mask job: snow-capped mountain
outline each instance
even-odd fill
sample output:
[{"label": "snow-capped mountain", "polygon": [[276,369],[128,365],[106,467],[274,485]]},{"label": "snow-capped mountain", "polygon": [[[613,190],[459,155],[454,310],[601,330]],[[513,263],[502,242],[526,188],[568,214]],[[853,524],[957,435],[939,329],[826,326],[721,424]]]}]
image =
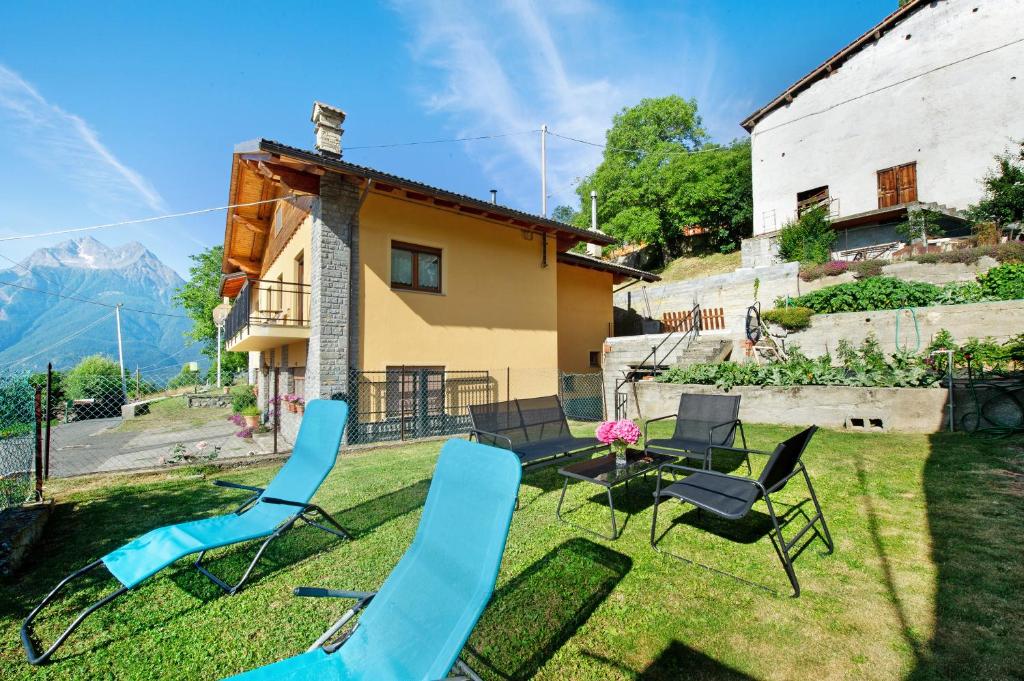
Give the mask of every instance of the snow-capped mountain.
[{"label": "snow-capped mountain", "polygon": [[[17,266],[0,271],[0,369],[41,369],[51,360],[56,368],[69,368],[84,356],[98,353],[117,358],[116,330],[113,318],[101,322],[65,342],[61,341],[110,313],[112,309],[70,298],[47,295],[29,289],[57,292],[66,296],[97,301],[111,305],[122,303],[127,308],[177,315],[183,312],[171,301],[175,290],[184,283],[180,276],[140,243],[134,242],[110,248],[90,235],[35,251]],[[173,374],[182,363],[198,359],[198,347],[182,352],[186,342],[182,335],[191,325],[189,320],[173,316],[160,316],[125,310],[121,313],[126,368],[150,367],[165,374]]]}]

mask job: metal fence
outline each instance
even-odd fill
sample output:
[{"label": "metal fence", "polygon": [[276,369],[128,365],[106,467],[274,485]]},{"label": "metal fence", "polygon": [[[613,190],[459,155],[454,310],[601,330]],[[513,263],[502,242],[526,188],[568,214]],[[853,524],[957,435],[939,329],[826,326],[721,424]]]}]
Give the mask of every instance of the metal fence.
[{"label": "metal fence", "polygon": [[469,406],[519,397],[532,397],[558,392],[569,420],[600,421],[604,414],[602,377],[600,373],[571,374],[549,369],[510,369],[494,375],[487,371],[458,371],[439,368],[400,366],[381,371],[350,371],[348,398],[350,406],[350,421],[347,432],[348,443],[361,444],[463,434],[470,430]]},{"label": "metal fence", "polygon": [[20,505],[33,496],[35,467],[34,463],[37,441],[35,410],[35,389],[27,373],[0,375],[0,510]]},{"label": "metal fence", "polygon": [[[249,428],[241,415],[230,416],[231,395],[210,385],[196,373],[183,372],[165,380],[139,372],[127,375],[123,385],[119,374],[79,372],[0,373],[0,508],[18,505],[36,496],[43,479],[200,462],[211,459],[277,451],[278,435],[285,450],[301,419],[284,412],[284,401],[275,400],[263,405],[264,427]],[[380,371],[351,371],[345,396],[351,407],[347,439],[352,445],[466,434],[471,426],[467,407],[489,402],[558,393],[570,421],[597,421],[605,414],[601,373],[569,374],[550,369],[507,369],[494,374],[487,371],[448,370],[437,367],[396,366]],[[242,373],[231,380],[237,385],[250,382]],[[296,379],[288,390],[302,392]]]},{"label": "metal fence", "polygon": [[496,400],[497,384],[487,371],[452,371],[427,367],[396,367],[381,371],[350,371],[350,420],[347,437],[350,443],[365,443],[422,438],[468,432],[470,425],[467,407]]},{"label": "metal fence", "polygon": [[[46,478],[153,467],[209,460],[229,451],[242,455],[248,454],[250,441],[242,442],[233,437],[239,429],[226,420],[231,395],[208,384],[205,375],[185,370],[167,377],[139,372],[126,375],[123,384],[119,373],[100,368],[96,371],[0,372],[0,509],[18,505],[41,494],[42,482]],[[140,419],[130,424],[121,411],[125,405],[133,405],[125,412]],[[236,377],[226,377],[226,383],[247,381],[244,373]]]}]

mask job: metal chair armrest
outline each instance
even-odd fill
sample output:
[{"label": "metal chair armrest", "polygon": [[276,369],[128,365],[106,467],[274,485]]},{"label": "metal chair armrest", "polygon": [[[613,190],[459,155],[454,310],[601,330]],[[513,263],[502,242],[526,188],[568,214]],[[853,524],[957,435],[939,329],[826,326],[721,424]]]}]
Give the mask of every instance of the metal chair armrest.
[{"label": "metal chair armrest", "polygon": [[507,449],[512,450],[513,448],[512,442],[510,438],[506,436],[491,432],[478,429],[474,429],[469,432],[471,437],[475,436],[478,442],[481,442],[480,436],[484,435],[495,440],[504,440],[507,444]]},{"label": "metal chair armrest", "polygon": [[266,490],[263,488],[235,483],[229,481],[217,479],[213,481],[212,484],[220,487],[245,490],[257,493],[262,493]]},{"label": "metal chair armrest", "polygon": [[694,473],[700,473],[713,476],[746,483],[751,484],[758,488],[762,494],[767,494],[765,488],[759,481],[749,478],[741,476],[737,476],[710,470],[677,464],[672,464],[666,463],[658,467],[659,474],[658,481],[659,481],[658,490],[660,493],[660,481],[663,469],[672,469],[688,471]]},{"label": "metal chair armrest", "polygon": [[315,597],[338,598],[344,598],[358,600],[369,600],[373,598],[377,592],[364,592],[356,591],[336,590],[314,587],[297,587],[293,589],[293,595],[301,597]]},{"label": "metal chair armrest", "polygon": [[717,450],[739,452],[769,456],[773,453],[769,451],[735,447],[729,447],[717,445],[711,445],[708,450]]},{"label": "metal chair armrest", "polygon": [[664,420],[678,416],[675,414],[670,414],[664,416],[648,419],[644,423],[644,431],[643,431],[645,446],[648,439],[648,428],[649,424],[655,422]]},{"label": "metal chair armrest", "polygon": [[314,507],[310,502],[299,502],[273,497],[263,497],[262,501],[272,504],[291,506],[304,509]]}]

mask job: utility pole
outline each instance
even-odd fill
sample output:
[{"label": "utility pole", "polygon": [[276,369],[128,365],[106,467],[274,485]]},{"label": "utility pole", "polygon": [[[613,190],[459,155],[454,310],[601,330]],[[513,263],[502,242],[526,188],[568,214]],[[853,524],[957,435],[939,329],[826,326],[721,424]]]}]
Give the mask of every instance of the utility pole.
[{"label": "utility pole", "polygon": [[[598,217],[597,192],[592,190],[590,195],[591,197],[591,231],[598,231]],[[602,248],[599,244],[587,243],[586,248],[587,254],[596,257],[601,257],[602,253]]]},{"label": "utility pole", "polygon": [[119,302],[115,308],[117,332],[118,351],[119,359],[122,394],[127,402],[128,397],[126,384],[123,351],[120,310],[123,304]]},{"label": "utility pole", "polygon": [[547,201],[546,158],[546,138],[548,131],[548,127],[546,123],[541,126],[541,195],[541,215],[546,218],[547,216]]}]

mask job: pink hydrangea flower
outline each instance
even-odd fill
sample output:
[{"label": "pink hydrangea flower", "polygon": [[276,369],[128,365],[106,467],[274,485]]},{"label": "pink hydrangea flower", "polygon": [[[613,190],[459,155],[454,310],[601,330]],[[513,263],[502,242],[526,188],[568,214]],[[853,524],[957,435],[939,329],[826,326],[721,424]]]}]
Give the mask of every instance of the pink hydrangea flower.
[{"label": "pink hydrangea flower", "polygon": [[595,435],[599,441],[605,444],[612,444],[617,441],[621,441],[630,444],[635,444],[640,438],[641,432],[637,425],[631,420],[626,419],[615,421],[604,421],[597,427]]}]

